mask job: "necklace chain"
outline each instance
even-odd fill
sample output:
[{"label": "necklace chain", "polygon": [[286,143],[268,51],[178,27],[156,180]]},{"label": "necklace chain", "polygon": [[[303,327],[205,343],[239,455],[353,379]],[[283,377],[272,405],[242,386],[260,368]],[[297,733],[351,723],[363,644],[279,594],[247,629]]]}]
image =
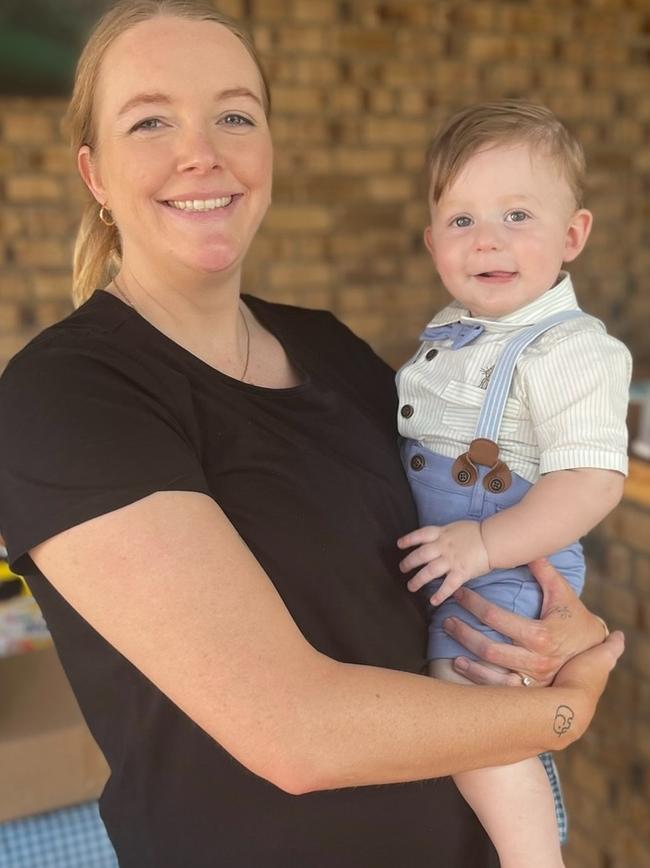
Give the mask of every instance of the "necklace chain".
[{"label": "necklace chain", "polygon": [[[238,378],[240,382],[244,382],[248,371],[250,359],[251,342],[250,329],[246,318],[240,303],[238,310],[244,326],[246,339],[245,358],[245,362],[243,370],[241,374]],[[112,283],[122,300],[130,307],[137,312],[137,308],[128,295],[114,277]]]}]

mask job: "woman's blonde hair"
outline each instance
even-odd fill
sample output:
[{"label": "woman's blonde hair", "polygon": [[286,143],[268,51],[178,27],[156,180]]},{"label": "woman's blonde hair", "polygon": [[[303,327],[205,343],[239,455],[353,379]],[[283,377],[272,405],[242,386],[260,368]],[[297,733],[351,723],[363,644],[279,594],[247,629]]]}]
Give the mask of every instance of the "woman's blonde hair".
[{"label": "woman's blonde hair", "polygon": [[449,188],[471,157],[481,150],[495,146],[525,144],[547,155],[554,160],[570,186],[577,209],[582,206],[585,182],[585,159],[582,146],[560,121],[547,107],[515,99],[482,103],[462,110],[451,117],[439,130],[428,148],[426,165],[430,184],[430,193],[434,204],[438,202],[443,192]]},{"label": "woman's blonde hair", "polygon": [[[235,21],[216,11],[208,0],[122,0],[101,18],[90,35],[77,64],[73,92],[66,116],[66,121],[74,154],[85,144],[95,150],[97,145],[94,117],[94,102],[101,65],[106,52],[116,38],[135,25],[160,15],[164,15],[199,21],[212,21],[224,26],[240,40],[254,61],[261,79],[263,104],[267,117],[270,112],[270,94],[268,81],[250,37]],[[96,288],[107,283],[119,269],[121,262],[121,245],[116,225],[108,225],[100,219],[100,208],[90,192],[84,210],[75,243],[73,259],[73,300],[76,307],[82,304]]]}]

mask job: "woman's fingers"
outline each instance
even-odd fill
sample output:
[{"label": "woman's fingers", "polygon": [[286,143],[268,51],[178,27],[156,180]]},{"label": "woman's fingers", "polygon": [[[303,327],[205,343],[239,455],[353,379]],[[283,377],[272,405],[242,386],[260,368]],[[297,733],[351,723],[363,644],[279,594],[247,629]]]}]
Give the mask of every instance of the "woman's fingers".
[{"label": "woman's fingers", "polygon": [[443,623],[444,630],[464,647],[482,661],[499,666],[505,669],[528,675],[533,678],[538,685],[546,685],[550,683],[559,666],[549,663],[546,659],[520,646],[495,641],[456,618],[448,618]]},{"label": "woman's fingers", "polygon": [[522,686],[522,682],[521,675],[515,672],[503,671],[498,670],[484,664],[479,661],[475,661],[467,658],[456,658],[453,662],[453,666],[456,671],[474,683],[480,685],[513,687]]},{"label": "woman's fingers", "polygon": [[547,649],[546,629],[541,622],[507,611],[485,600],[481,595],[464,586],[456,592],[454,599],[464,608],[476,616],[479,621],[508,637],[514,642],[538,653],[545,653]]}]

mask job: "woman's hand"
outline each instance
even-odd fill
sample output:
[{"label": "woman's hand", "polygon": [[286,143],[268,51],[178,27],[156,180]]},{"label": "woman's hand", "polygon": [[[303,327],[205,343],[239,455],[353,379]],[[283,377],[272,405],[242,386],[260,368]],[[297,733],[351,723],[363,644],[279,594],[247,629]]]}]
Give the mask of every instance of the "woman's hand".
[{"label": "woman's hand", "polygon": [[605,688],[609,675],[624,650],[624,637],[622,632],[616,631],[603,642],[594,647],[575,656],[559,670],[553,683],[553,687],[575,690],[578,701],[576,710],[571,706],[562,704],[557,707],[553,723],[554,734],[559,737],[567,733],[573,726],[575,717],[577,721],[577,731],[573,734],[576,738],[583,735],[592,719],[598,702]]},{"label": "woman's hand", "polygon": [[[457,640],[490,666],[461,657],[454,660],[454,669],[477,684],[517,686],[522,684],[522,676],[529,676],[537,686],[545,686],[551,683],[560,669],[576,655],[603,642],[605,635],[603,624],[585,607],[562,576],[543,558],[528,565],[543,590],[543,602],[540,620],[530,619],[501,609],[467,588],[460,589],[453,597],[482,622],[513,640],[513,645],[495,642],[455,618],[447,619],[444,623],[445,629]],[[495,665],[508,671],[502,672],[491,668]]]}]

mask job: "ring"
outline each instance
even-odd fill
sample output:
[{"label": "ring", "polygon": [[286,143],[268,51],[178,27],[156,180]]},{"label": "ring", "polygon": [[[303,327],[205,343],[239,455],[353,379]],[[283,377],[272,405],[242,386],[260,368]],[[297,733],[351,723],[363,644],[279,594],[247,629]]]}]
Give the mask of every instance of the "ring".
[{"label": "ring", "polygon": [[520,676],[523,687],[531,687],[534,683],[534,679],[528,675],[521,673],[516,673]]}]

